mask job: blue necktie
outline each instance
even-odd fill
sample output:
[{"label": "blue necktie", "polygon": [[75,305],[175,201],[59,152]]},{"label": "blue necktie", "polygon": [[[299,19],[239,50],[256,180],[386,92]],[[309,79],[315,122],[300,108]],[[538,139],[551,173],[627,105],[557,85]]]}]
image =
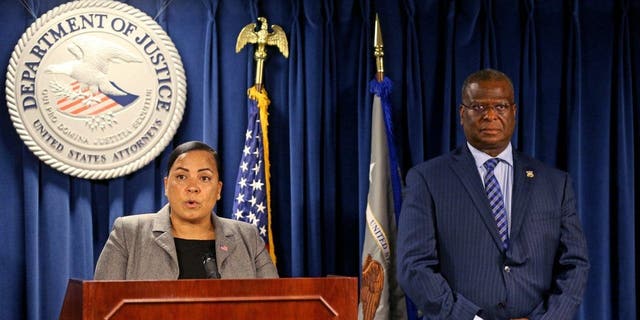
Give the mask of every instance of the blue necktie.
[{"label": "blue necktie", "polygon": [[488,170],[484,178],[485,189],[495,221],[496,220],[498,232],[501,239],[504,249],[508,249],[508,225],[506,209],[505,208],[503,196],[498,182],[494,174],[494,169],[501,160],[497,158],[493,158],[488,160],[484,163],[484,167]]}]

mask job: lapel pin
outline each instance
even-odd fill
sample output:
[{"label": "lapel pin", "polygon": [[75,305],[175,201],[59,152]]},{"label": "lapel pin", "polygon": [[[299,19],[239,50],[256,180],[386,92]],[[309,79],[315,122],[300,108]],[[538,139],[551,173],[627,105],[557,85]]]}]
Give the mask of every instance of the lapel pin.
[{"label": "lapel pin", "polygon": [[222,245],[221,247],[220,245],[220,249],[223,251],[228,251],[228,247],[226,245]]},{"label": "lapel pin", "polygon": [[534,176],[534,172],[531,170],[527,170],[526,172],[526,176],[529,178],[533,178]]}]

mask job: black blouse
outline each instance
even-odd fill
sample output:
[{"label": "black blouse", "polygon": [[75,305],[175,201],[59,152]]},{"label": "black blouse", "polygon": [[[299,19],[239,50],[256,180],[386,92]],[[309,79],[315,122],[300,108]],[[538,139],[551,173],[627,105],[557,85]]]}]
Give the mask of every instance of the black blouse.
[{"label": "black blouse", "polygon": [[208,255],[213,254],[215,257],[215,240],[197,240],[174,238],[178,261],[179,267],[179,279],[205,279],[207,276],[204,266],[204,261]]}]

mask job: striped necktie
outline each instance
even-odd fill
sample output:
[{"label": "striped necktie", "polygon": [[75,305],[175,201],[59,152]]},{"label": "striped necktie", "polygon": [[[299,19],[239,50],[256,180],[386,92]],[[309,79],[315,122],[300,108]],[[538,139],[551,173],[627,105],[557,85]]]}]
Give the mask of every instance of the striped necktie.
[{"label": "striped necktie", "polygon": [[509,244],[507,215],[502,194],[499,183],[494,174],[494,169],[501,160],[497,158],[493,158],[488,160],[483,164],[487,171],[484,178],[485,189],[495,221],[496,220],[498,232],[505,250],[507,249]]}]

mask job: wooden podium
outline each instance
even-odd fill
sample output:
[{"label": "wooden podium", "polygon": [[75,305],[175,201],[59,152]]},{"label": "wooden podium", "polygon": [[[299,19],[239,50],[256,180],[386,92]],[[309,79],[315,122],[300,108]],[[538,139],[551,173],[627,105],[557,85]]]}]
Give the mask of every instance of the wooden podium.
[{"label": "wooden podium", "polygon": [[60,316],[61,319],[208,319],[276,319],[280,320],[293,319],[311,320],[316,319],[357,319],[357,278],[345,277],[329,277],[325,278],[236,279],[200,280],[124,281],[86,281],[70,279]]}]

